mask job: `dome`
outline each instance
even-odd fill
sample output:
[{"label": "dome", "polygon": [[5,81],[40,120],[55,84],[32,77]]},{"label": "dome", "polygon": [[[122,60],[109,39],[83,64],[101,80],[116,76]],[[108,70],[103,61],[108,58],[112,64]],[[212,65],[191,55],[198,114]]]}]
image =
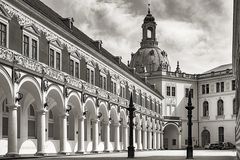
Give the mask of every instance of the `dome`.
[{"label": "dome", "polygon": [[166,52],[157,47],[152,47],[148,48],[140,48],[136,53],[132,55],[132,59],[130,65],[131,68],[136,68],[136,70],[138,73],[142,73],[146,71],[148,72],[161,71],[170,71],[170,67],[168,59],[167,54]]},{"label": "dome", "polygon": [[144,21],[145,23],[150,22],[154,22],[155,20],[155,18],[151,15],[153,14],[148,13],[144,19]]}]

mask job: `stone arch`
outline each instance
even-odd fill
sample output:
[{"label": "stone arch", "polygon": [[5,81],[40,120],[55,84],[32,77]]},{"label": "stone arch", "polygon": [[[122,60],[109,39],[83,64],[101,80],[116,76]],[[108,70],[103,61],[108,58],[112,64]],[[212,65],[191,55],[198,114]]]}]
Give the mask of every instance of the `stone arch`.
[{"label": "stone arch", "polygon": [[87,118],[91,119],[92,120],[96,120],[97,118],[97,111],[95,103],[93,99],[91,98],[87,98],[87,99],[84,106],[84,111],[87,111]]},{"label": "stone arch", "polygon": [[12,80],[7,71],[0,65],[0,78],[1,84],[0,88],[3,88],[4,93],[6,96],[6,97],[10,103],[11,102],[13,105],[13,99],[14,95],[13,90]]},{"label": "stone arch", "polygon": [[210,132],[206,129],[204,129],[201,134],[202,143],[202,147],[204,147],[206,145],[210,144]]},{"label": "stone arch", "polygon": [[69,115],[67,119],[67,139],[69,140],[73,140],[77,139],[78,123],[79,116],[80,117],[82,117],[82,108],[81,101],[80,97],[77,92],[70,92],[70,93],[67,98],[66,103],[67,106],[72,108],[71,109],[69,112]]},{"label": "stone arch", "polygon": [[[48,121],[48,136],[47,136],[49,139],[60,140],[60,135],[59,128],[61,128],[60,119],[60,118],[65,112],[65,106],[63,97],[63,93],[61,89],[58,85],[52,84],[51,84],[46,92],[45,99],[46,97],[46,102],[48,105],[48,115],[51,109],[53,115],[53,119],[51,123],[49,123],[49,118]],[[50,132],[50,131],[52,131],[51,135]]]},{"label": "stone arch", "polygon": [[181,142],[181,138],[179,138],[180,133],[180,129],[177,124],[173,123],[167,123],[163,128],[163,130],[164,142],[163,142],[165,150],[166,149],[180,149]]},{"label": "stone arch", "polygon": [[[108,136],[106,132],[106,130],[109,128],[107,128],[109,125],[109,114],[106,103],[105,102],[101,102],[99,106],[98,114],[101,114],[101,117],[99,118],[100,122],[99,126],[100,140],[100,141],[104,141],[104,142],[106,141],[106,137],[104,136]],[[104,147],[106,145],[108,145],[104,143]],[[106,150],[106,147],[105,148]]]}]

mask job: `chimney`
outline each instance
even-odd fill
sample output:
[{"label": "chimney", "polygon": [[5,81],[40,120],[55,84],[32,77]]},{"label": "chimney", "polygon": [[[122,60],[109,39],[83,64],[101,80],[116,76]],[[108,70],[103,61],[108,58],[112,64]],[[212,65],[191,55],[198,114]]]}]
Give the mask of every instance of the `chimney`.
[{"label": "chimney", "polygon": [[61,18],[62,22],[70,29],[72,30],[73,26],[74,19],[69,17],[67,18]]},{"label": "chimney", "polygon": [[93,43],[94,44],[97,49],[98,47],[99,52],[100,51],[102,47],[102,43],[103,44],[101,40],[97,40],[93,41]]},{"label": "chimney", "polygon": [[118,62],[118,64],[121,64],[121,61],[122,57],[120,56],[115,56],[115,58]]}]

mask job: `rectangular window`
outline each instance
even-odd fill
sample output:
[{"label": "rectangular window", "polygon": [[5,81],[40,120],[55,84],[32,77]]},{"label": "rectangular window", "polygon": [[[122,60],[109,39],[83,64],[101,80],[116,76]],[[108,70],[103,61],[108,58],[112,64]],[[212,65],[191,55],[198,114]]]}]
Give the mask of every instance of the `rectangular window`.
[{"label": "rectangular window", "polygon": [[106,77],[103,77],[103,89],[107,90],[106,89]]},{"label": "rectangular window", "polygon": [[70,60],[70,75],[74,76],[74,61],[72,60]]},{"label": "rectangular window", "polygon": [[53,67],[54,69],[54,50],[52,49],[50,49],[49,55],[50,67]]},{"label": "rectangular window", "polygon": [[37,59],[37,41],[33,39],[32,40],[32,59],[38,60]]},{"label": "rectangular window", "polygon": [[0,24],[0,45],[4,47],[6,47],[7,39],[6,41],[7,35],[7,28],[5,24],[1,23]]},{"label": "rectangular window", "polygon": [[60,53],[58,52],[56,52],[56,69],[60,70],[60,61],[61,57],[60,59]]},{"label": "rectangular window", "polygon": [[202,85],[202,94],[205,94],[205,85]]},{"label": "rectangular window", "polygon": [[236,89],[235,80],[232,80],[232,90],[235,90]]},{"label": "rectangular window", "polygon": [[193,98],[194,91],[192,90],[194,89],[190,89],[191,98]]},{"label": "rectangular window", "polygon": [[170,86],[167,86],[167,96],[170,96]]},{"label": "rectangular window", "polygon": [[90,70],[91,69],[87,68],[86,73],[86,80],[89,84],[90,82]]},{"label": "rectangular window", "polygon": [[116,94],[116,83],[114,83],[114,94]]},{"label": "rectangular window", "polygon": [[79,78],[79,63],[77,62],[75,62],[75,77],[78,78]]},{"label": "rectangular window", "polygon": [[216,92],[220,92],[220,83],[218,83],[220,82],[216,83]]},{"label": "rectangular window", "polygon": [[221,82],[221,92],[224,92],[224,82]]},{"label": "rectangular window", "polygon": [[7,137],[8,135],[8,118],[7,117],[3,117],[2,122],[2,135],[3,137]]},{"label": "rectangular window", "polygon": [[23,44],[24,50],[23,48],[24,54],[23,52],[24,56],[30,57],[29,56],[29,37],[25,35],[24,36],[24,46]]},{"label": "rectangular window", "polygon": [[188,97],[189,93],[189,88],[185,88],[185,97]]},{"label": "rectangular window", "polygon": [[49,123],[48,126],[48,136],[51,140],[54,136],[53,135],[53,123]]},{"label": "rectangular window", "polygon": [[209,94],[209,84],[206,84],[206,94]]},{"label": "rectangular window", "polygon": [[173,139],[172,141],[172,145],[176,145],[176,139]]},{"label": "rectangular window", "polygon": [[91,70],[91,84],[94,84],[94,72],[95,71]]},{"label": "rectangular window", "polygon": [[113,81],[111,81],[110,91],[113,93]]},{"label": "rectangular window", "polygon": [[175,96],[176,94],[176,88],[174,87],[172,87],[172,96]]},{"label": "rectangular window", "polygon": [[223,127],[219,127],[218,129],[219,135],[219,143],[225,142],[224,141],[224,128]]},{"label": "rectangular window", "polygon": [[102,88],[103,88],[103,77],[104,76],[100,75],[100,78],[99,81],[100,79],[99,83],[99,87]]},{"label": "rectangular window", "polygon": [[28,132],[28,137],[32,138],[36,138],[35,135],[35,129],[36,125],[35,127],[35,121],[29,120],[28,121],[28,129],[29,127]]}]

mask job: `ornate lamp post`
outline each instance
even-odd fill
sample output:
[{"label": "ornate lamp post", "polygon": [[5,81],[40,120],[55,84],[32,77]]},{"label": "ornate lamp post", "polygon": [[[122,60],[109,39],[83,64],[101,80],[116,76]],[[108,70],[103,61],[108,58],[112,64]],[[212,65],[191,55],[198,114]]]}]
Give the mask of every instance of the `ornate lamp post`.
[{"label": "ornate lamp post", "polygon": [[194,108],[192,105],[191,98],[191,94],[194,94],[190,92],[192,91],[189,91],[188,100],[188,106],[184,107],[188,110],[188,142],[187,151],[187,155],[186,159],[193,159],[193,154],[192,139],[192,111]]},{"label": "ornate lamp post", "polygon": [[134,154],[135,150],[133,144],[133,131],[134,123],[133,125],[134,112],[136,109],[134,107],[132,97],[132,92],[131,94],[129,106],[130,107],[126,109],[129,111],[129,122],[130,120],[129,124],[130,132],[129,137],[129,141],[128,154],[128,158],[134,158],[135,155]]}]

